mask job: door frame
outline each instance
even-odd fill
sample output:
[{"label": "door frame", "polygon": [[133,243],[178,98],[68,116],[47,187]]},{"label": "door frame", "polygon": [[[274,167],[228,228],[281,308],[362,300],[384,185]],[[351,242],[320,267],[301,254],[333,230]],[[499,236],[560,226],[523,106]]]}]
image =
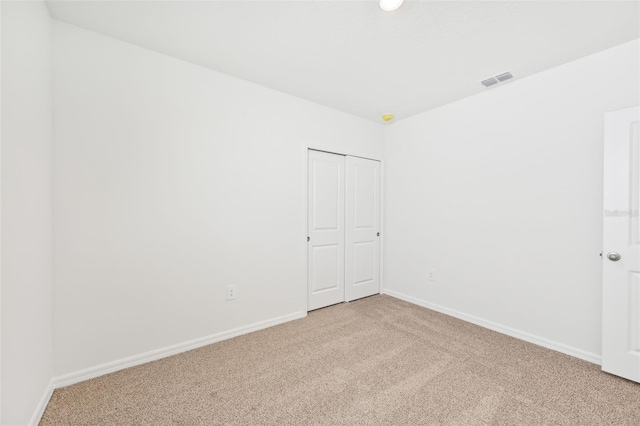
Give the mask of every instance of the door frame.
[{"label": "door frame", "polygon": [[380,294],[384,294],[384,240],[385,236],[384,223],[384,164],[382,155],[378,156],[363,155],[362,153],[341,147],[328,145],[310,144],[304,144],[301,152],[303,168],[303,173],[301,181],[304,187],[303,192],[304,193],[302,210],[303,226],[300,239],[301,243],[301,252],[303,255],[305,267],[304,291],[301,296],[304,300],[304,312],[308,312],[308,278],[309,268],[307,256],[308,244],[307,246],[308,222],[308,188],[309,184],[308,179],[308,154],[309,150],[319,151],[332,154],[356,157],[380,162],[380,178],[381,182],[380,189],[380,238],[379,242],[380,246]]}]

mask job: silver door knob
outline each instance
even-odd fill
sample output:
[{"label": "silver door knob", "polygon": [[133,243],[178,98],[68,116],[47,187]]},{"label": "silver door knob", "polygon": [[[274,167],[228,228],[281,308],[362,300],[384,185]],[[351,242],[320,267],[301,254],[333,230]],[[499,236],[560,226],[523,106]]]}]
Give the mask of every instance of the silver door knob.
[{"label": "silver door knob", "polygon": [[619,253],[613,252],[611,252],[607,254],[607,258],[612,261],[618,261],[621,259],[621,255]]}]

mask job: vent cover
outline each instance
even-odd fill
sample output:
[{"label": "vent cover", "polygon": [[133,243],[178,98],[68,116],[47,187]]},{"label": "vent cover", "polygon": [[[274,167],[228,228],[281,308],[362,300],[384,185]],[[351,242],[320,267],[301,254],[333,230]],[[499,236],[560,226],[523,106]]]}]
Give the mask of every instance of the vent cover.
[{"label": "vent cover", "polygon": [[487,79],[482,81],[481,83],[486,87],[489,87],[499,83],[499,81],[492,77],[492,78]]},{"label": "vent cover", "polygon": [[510,79],[514,77],[513,76],[510,72],[506,72],[494,77],[500,82],[502,82]]},{"label": "vent cover", "polygon": [[480,83],[486,87],[490,87],[502,82],[503,82],[511,79],[515,77],[509,72],[506,72],[499,74],[494,77],[491,77],[482,81]]}]

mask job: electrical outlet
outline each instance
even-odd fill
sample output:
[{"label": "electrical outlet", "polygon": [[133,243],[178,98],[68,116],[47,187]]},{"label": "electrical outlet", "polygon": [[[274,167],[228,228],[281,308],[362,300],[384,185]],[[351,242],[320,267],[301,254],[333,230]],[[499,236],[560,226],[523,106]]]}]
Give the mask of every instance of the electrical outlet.
[{"label": "electrical outlet", "polygon": [[236,298],[236,286],[234,285],[228,285],[227,288],[227,299],[228,301],[237,299]]},{"label": "electrical outlet", "polygon": [[428,280],[431,281],[435,281],[435,269],[431,268],[429,268],[428,271]]}]

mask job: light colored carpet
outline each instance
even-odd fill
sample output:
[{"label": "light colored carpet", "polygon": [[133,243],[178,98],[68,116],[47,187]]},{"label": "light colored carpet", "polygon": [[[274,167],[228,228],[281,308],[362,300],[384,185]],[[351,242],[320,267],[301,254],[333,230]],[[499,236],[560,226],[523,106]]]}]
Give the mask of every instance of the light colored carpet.
[{"label": "light colored carpet", "polygon": [[598,366],[497,333],[387,296],[375,296],[347,304],[342,304],[311,312],[307,318],[232,339],[57,390],[56,389],[40,425],[544,425],[640,425],[640,385],[601,372]]}]

